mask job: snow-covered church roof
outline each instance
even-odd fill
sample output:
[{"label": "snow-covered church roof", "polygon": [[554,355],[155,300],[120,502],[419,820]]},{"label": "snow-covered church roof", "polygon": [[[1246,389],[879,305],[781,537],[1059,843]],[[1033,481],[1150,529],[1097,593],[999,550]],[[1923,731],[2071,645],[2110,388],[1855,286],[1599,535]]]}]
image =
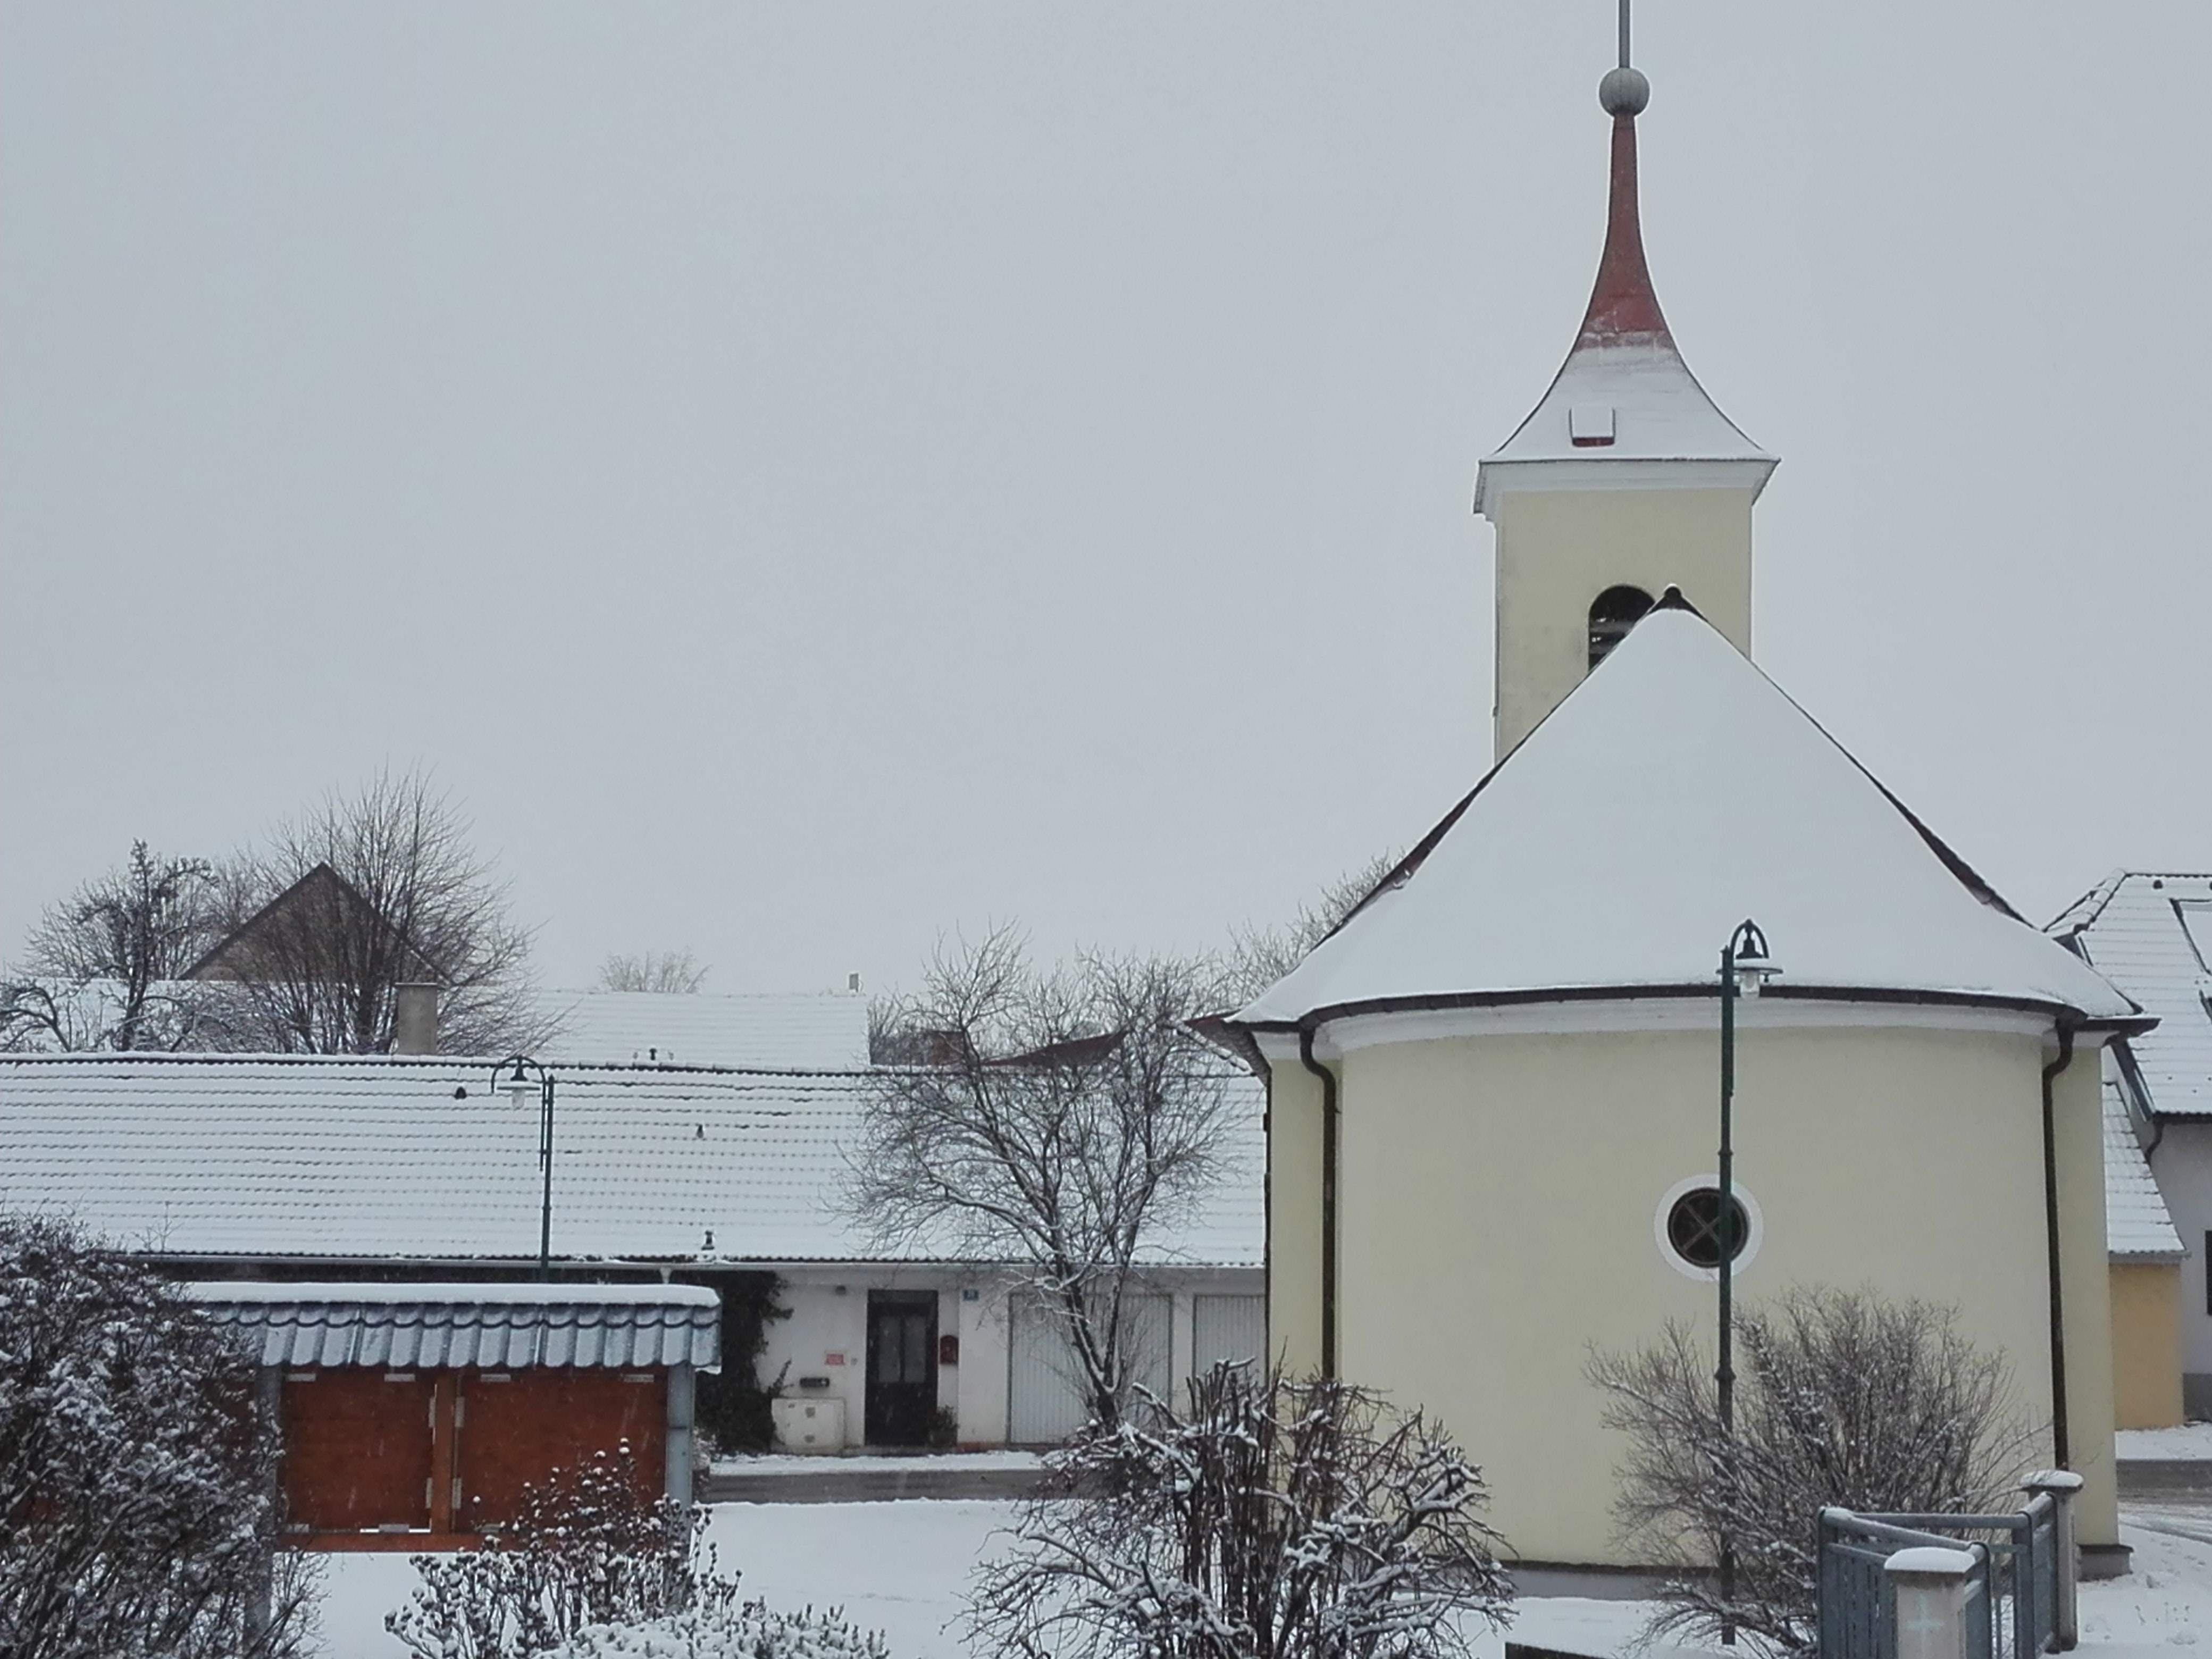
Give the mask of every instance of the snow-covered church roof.
[{"label": "snow-covered church roof", "polygon": [[1587,997],[1716,994],[1717,956],[1739,921],[1756,919],[1784,973],[1769,995],[1997,1006],[2069,1013],[2095,1025],[2132,1027],[2142,1012],[2087,964],[2018,916],[1751,661],[1672,592],[1589,677],[1445,817],[1340,928],[1235,1018],[1248,1028],[1285,1030],[1348,1014]]},{"label": "snow-covered church roof", "polygon": [[1562,487],[1570,471],[1595,466],[1610,472],[1625,463],[1687,462],[1710,464],[1697,470],[1701,482],[1715,468],[1738,474],[1756,492],[1778,463],[1723,414],[1687,367],[1664,319],[1650,274],[1640,232],[1635,118],[1649,94],[1638,72],[1625,69],[1607,76],[1600,96],[1613,118],[1607,226],[1595,289],[1575,344],[1544,398],[1500,449],[1480,464],[1475,500],[1477,512],[1492,513],[1498,490],[1516,481],[1537,488]]}]

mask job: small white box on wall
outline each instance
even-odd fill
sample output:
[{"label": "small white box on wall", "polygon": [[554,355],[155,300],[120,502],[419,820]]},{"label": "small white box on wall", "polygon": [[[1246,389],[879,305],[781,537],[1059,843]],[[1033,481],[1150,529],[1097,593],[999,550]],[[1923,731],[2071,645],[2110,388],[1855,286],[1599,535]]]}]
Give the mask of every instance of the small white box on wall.
[{"label": "small white box on wall", "polygon": [[831,1453],[842,1450],[845,1443],[845,1401],[835,1398],[777,1397],[770,1403],[776,1444],[782,1450],[799,1453]]}]

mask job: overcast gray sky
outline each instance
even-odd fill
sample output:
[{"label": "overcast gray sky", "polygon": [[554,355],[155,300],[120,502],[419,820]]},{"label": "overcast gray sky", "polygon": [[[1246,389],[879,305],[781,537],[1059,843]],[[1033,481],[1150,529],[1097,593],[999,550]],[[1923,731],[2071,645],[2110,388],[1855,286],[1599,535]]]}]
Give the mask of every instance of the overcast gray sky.
[{"label": "overcast gray sky", "polygon": [[[146,837],[167,850],[222,853],[328,787],[420,759],[467,804],[557,982],[582,982],[608,951],[691,945],[728,990],[902,979],[942,928],[1019,918],[1042,948],[1201,945],[1422,832],[1488,762],[1490,532],[1468,510],[1474,466],[1540,396],[1581,317],[1601,233],[1610,0],[1364,3],[9,4],[0,32],[0,950],[12,954],[39,908]],[[1651,0],[1639,9],[1646,233],[1660,295],[1690,362],[1729,415],[1784,459],[1759,508],[1756,653],[1763,666],[2038,921],[2117,865],[2212,867],[2212,547],[2203,463],[2212,356],[2205,5]]]}]

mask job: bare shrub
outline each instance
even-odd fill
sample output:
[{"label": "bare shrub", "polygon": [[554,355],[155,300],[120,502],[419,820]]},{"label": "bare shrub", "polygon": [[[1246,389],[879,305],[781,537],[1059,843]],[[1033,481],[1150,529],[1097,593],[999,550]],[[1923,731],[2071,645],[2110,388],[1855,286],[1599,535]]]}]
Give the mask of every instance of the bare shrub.
[{"label": "bare shrub", "polygon": [[187,1302],[173,1285],[56,1220],[0,1218],[0,1652],[16,1659],[289,1659],[305,1651],[313,1634],[314,1565],[278,1548],[276,1429],[255,1411],[256,1364],[234,1336]]},{"label": "bare shrub", "polygon": [[733,1602],[737,1582],[718,1573],[712,1547],[702,1540],[707,1511],[642,1498],[628,1443],[613,1454],[600,1452],[575,1469],[557,1471],[545,1484],[526,1486],[514,1522],[488,1532],[483,1549],[453,1554],[410,1558],[422,1581],[406,1606],[386,1615],[386,1628],[423,1659],[520,1659],[549,1651],[591,1626],[632,1623]]},{"label": "bare shrub", "polygon": [[979,1569],[964,1621],[980,1650],[1035,1659],[1428,1659],[1471,1651],[1469,1625],[1502,1626],[1513,1591],[1496,1558],[1499,1541],[1478,1516],[1486,1499],[1479,1469],[1423,1414],[1395,1415],[1371,1392],[1334,1380],[1255,1376],[1250,1365],[1223,1364],[1194,1381],[1188,1419],[1157,1406],[1147,1425],[1097,1430],[1048,1459],[1048,1486],[1023,1507],[1011,1553]]},{"label": "bare shrub", "polygon": [[1238,1006],[1255,998],[1289,974],[1317,945],[1336,931],[1389,877],[1401,860],[1397,854],[1383,854],[1338,877],[1299,908],[1289,921],[1270,927],[1242,927],[1232,930],[1229,951],[1222,967],[1224,1005]]},{"label": "bare shrub", "polygon": [[698,963],[690,950],[676,950],[665,951],[647,951],[639,955],[610,954],[603,963],[599,974],[599,988],[607,992],[627,993],[700,994],[709,972],[708,965]]},{"label": "bare shrub", "polygon": [[[1651,1632],[1705,1638],[1719,1632],[1724,1615],[1773,1653],[1808,1653],[1816,1641],[1815,1517],[1828,1504],[1876,1512],[1984,1512],[2010,1488],[2032,1458],[2036,1443],[2014,1401],[2009,1362],[1960,1333],[1955,1310],[1917,1301],[1887,1303],[1872,1292],[1815,1285],[1742,1310],[1736,1322],[1741,1361],[1733,1437],[1722,1433],[1712,1352],[1683,1324],[1669,1323],[1656,1343],[1632,1353],[1594,1357],[1589,1374],[1607,1396],[1605,1424],[1629,1437],[1615,1510],[1624,1539],[1651,1559],[1679,1569],[1667,1581]],[[1710,1566],[1731,1539],[1737,1560],[1735,1601],[1724,1607]]]},{"label": "bare shrub", "polygon": [[911,1063],[883,1066],[872,1073],[860,1135],[848,1159],[848,1208],[885,1249],[921,1242],[949,1258],[1014,1264],[1018,1282],[1061,1329],[1091,1414],[1111,1425],[1129,1401],[1136,1359],[1127,1306],[1143,1249],[1188,1212],[1218,1176],[1231,1109],[1232,1068],[1193,1026],[1213,1000],[1211,969],[1171,959],[1084,957],[1072,971],[1040,972],[1028,963],[1018,935],[1000,928],[975,946],[936,955],[920,994],[895,1006],[893,1050]]}]

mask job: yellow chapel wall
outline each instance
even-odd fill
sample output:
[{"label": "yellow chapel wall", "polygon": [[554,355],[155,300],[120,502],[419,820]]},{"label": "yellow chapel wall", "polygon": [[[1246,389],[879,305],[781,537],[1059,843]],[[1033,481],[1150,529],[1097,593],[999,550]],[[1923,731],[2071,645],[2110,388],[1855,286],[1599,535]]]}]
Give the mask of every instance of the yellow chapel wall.
[{"label": "yellow chapel wall", "polygon": [[1267,1248],[1268,1342],[1273,1358],[1292,1375],[1318,1371],[1322,1364],[1321,1311],[1322,1096],[1320,1082],[1296,1057],[1271,1061],[1267,1103]]},{"label": "yellow chapel wall", "polygon": [[2179,1265],[2169,1262],[2113,1262],[2110,1267],[2116,1428],[2137,1429],[2177,1426],[2185,1419],[2181,1378]]},{"label": "yellow chapel wall", "polygon": [[1743,489],[1504,490],[1492,509],[1497,534],[1495,757],[1501,758],[1587,676],[1589,607],[1605,588],[1627,583],[1658,597],[1669,584],[1678,586],[1710,623],[1747,654],[1750,647],[1753,491]]},{"label": "yellow chapel wall", "polygon": [[[1494,1521],[1522,1560],[1628,1564],[1638,1557],[1613,1534],[1613,1469],[1624,1443],[1600,1425],[1601,1401],[1583,1374],[1593,1346],[1617,1350],[1651,1341],[1668,1318],[1685,1320],[1710,1344],[1716,1292],[1668,1265],[1655,1237],[1655,1214],[1669,1186],[1715,1167],[1717,1040],[1710,1032],[1484,1036],[1355,1048],[1343,1060],[1340,1308],[1343,1373],[1438,1413],[1487,1473]],[[2012,1354],[2019,1404],[2038,1425],[2051,1414],[2038,1040],[2025,1034],[1753,1029],[1743,1034],[1737,1136],[1740,1178],[1765,1216],[1758,1255],[1738,1277],[1741,1296],[1754,1300],[1796,1283],[1826,1282],[1959,1304],[1969,1334]],[[2084,1541],[2106,1541],[2100,1502],[2085,1504]],[[2075,1410],[2095,1410],[2094,1387],[2084,1375]]]}]

